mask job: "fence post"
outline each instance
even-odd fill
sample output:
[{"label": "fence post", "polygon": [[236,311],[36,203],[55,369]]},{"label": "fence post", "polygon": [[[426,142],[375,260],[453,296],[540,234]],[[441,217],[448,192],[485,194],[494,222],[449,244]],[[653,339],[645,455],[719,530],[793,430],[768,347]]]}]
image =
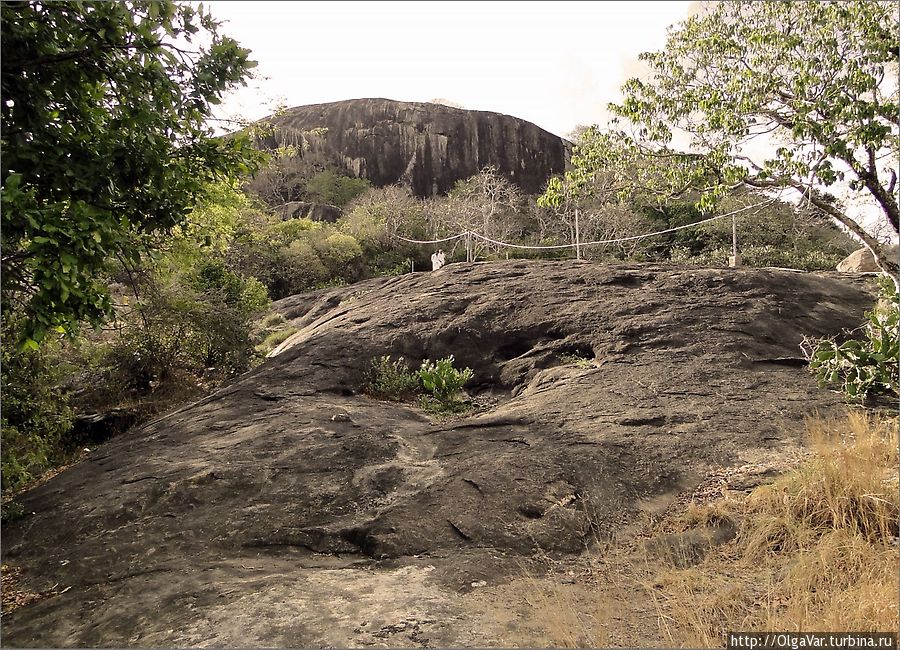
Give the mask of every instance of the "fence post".
[{"label": "fence post", "polygon": [[471,237],[471,232],[467,230],[466,235],[466,255],[467,253],[466,260],[468,262],[472,262]]},{"label": "fence post", "polygon": [[575,234],[576,256],[576,260],[581,260],[580,235],[579,224],[579,210],[576,206],[575,211]]},{"label": "fence post", "polygon": [[741,257],[738,253],[736,221],[736,215],[732,215],[732,255],[729,259],[729,267],[734,268],[741,266]]}]

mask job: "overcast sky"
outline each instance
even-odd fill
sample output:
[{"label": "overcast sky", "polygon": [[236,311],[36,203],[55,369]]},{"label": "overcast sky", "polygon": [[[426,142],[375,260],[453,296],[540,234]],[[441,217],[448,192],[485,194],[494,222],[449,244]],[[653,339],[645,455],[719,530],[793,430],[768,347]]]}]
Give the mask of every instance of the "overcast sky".
[{"label": "overcast sky", "polygon": [[260,78],[225,103],[224,111],[254,120],[266,116],[279,101],[288,107],[357,98],[380,97],[411,102],[442,98],[466,108],[494,111],[525,119],[564,137],[577,125],[604,122],[606,103],[618,100],[620,84],[638,71],[638,53],[663,48],[667,26],[686,18],[691,2],[270,2],[217,1],[204,3],[215,17],[226,22],[220,30],[252,50]]}]

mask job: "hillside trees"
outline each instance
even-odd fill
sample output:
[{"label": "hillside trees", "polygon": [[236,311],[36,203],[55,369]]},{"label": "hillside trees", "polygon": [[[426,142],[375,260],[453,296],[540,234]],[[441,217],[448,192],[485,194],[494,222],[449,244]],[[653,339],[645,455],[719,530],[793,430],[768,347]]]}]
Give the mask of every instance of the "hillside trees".
[{"label": "hillside trees", "polygon": [[[898,231],[898,206],[895,192],[900,141],[900,109],[896,79],[900,36],[895,5],[888,2],[743,2],[728,0],[707,5],[702,12],[670,30],[665,50],[641,55],[651,70],[650,80],[630,79],[625,85],[623,103],[609,107],[618,116],[612,130],[583,137],[568,178],[577,182],[601,170],[627,180],[627,171],[633,175],[628,187],[655,194],[662,201],[696,192],[698,206],[706,212],[737,187],[788,191],[845,226],[871,249],[882,269],[900,284],[900,264],[886,255],[882,244],[832,194],[844,190],[867,195],[895,237]],[[638,158],[648,163],[634,168]],[[679,138],[690,138],[681,148]]]},{"label": "hillside trees", "polygon": [[244,184],[247,191],[273,209],[277,209],[291,202],[302,201],[321,203],[342,207],[365,192],[371,185],[366,179],[351,177],[319,154],[300,151],[297,147],[288,146],[271,151],[268,163]]},{"label": "hillside trees", "polygon": [[[111,2],[5,2],[0,5],[0,58],[2,214],[0,233],[2,291],[3,489],[14,488],[63,457],[72,414],[64,384],[66,346],[58,339],[61,331],[73,335],[83,321],[95,325],[114,317],[110,287],[117,274],[131,275],[135,287],[159,286],[160,274],[145,261],[181,235],[190,239],[195,250],[217,231],[215,224],[191,224],[187,218],[217,180],[249,171],[258,159],[243,137],[215,138],[205,122],[225,91],[245,81],[253,65],[246,50],[218,32],[218,24],[198,8],[169,1],[134,0]],[[230,304],[221,290],[236,280],[207,268],[182,276],[198,299],[189,308],[206,308],[195,339],[205,361],[215,356],[213,346],[234,341],[212,341],[210,325],[223,313],[211,304]],[[153,293],[145,290],[129,314],[119,313],[131,332],[149,328]],[[266,298],[260,287],[249,283],[248,304],[259,305]],[[178,299],[187,299],[183,283],[172,284]],[[178,256],[178,242],[165,254],[173,263]],[[97,332],[96,337],[110,337],[109,331]]]},{"label": "hillside trees", "polygon": [[205,122],[225,91],[245,81],[253,64],[235,41],[218,33],[218,23],[190,5],[166,1],[133,0],[97,3],[65,2],[4,2],[0,11],[2,30],[2,301],[3,310],[22,312],[23,343],[33,348],[53,327],[72,332],[81,320],[97,324],[112,314],[107,286],[99,278],[113,259],[135,264],[152,233],[167,232],[183,221],[211,181],[249,170],[256,157],[241,137],[215,139]]},{"label": "hillside trees", "polygon": [[[524,198],[518,188],[499,173],[497,169],[489,166],[467,179],[458,181],[446,198],[431,203],[428,213],[433,232],[451,235],[466,231],[473,231],[492,239],[509,242],[518,240],[525,232],[528,224]],[[500,248],[477,238],[472,243],[476,255],[489,250],[499,252]]]},{"label": "hillside trees", "polygon": [[352,201],[345,209],[345,215],[338,223],[341,231],[354,237],[362,247],[363,257],[368,273],[374,275],[408,270],[412,261],[420,268],[426,268],[429,252],[421,246],[403,241],[396,236],[423,240],[429,238],[426,202],[414,196],[409,186],[392,185],[381,188],[372,188]]}]

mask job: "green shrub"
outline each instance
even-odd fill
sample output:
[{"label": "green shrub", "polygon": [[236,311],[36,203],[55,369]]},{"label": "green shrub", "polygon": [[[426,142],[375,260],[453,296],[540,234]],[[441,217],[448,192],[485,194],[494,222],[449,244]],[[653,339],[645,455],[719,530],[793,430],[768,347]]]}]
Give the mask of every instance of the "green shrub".
[{"label": "green shrub", "polygon": [[321,230],[323,226],[323,223],[305,218],[297,218],[278,222],[270,226],[266,230],[266,234],[271,241],[278,245],[287,246],[293,241],[305,238],[311,233]]},{"label": "green shrub", "polygon": [[392,267],[380,270],[378,274],[379,277],[394,277],[410,273],[412,269],[412,261],[408,258]]},{"label": "green shrub", "polygon": [[563,353],[558,356],[563,365],[574,365],[582,369],[592,368],[594,364],[592,360],[575,353]]},{"label": "green shrub", "polygon": [[276,261],[276,274],[274,297],[279,298],[285,297],[309,290],[318,284],[328,280],[330,274],[310,242],[304,239],[292,241],[288,246],[279,249]]},{"label": "green shrub", "polygon": [[446,358],[433,362],[427,359],[424,360],[418,374],[424,388],[439,402],[443,405],[451,405],[458,402],[457,397],[463,387],[474,375],[473,371],[469,368],[458,370],[453,367],[454,356],[452,355]]},{"label": "green shrub", "polygon": [[[810,249],[806,250],[797,250],[771,245],[749,245],[741,248],[739,252],[742,258],[742,265],[750,267],[777,267],[798,269],[809,271],[834,269],[844,255],[840,252]],[[726,267],[732,248],[723,246],[692,254],[687,247],[673,247],[670,254],[670,261],[674,263],[692,264],[700,266]]]},{"label": "green shrub", "polygon": [[391,362],[390,356],[381,356],[372,361],[365,389],[367,393],[377,398],[395,401],[401,401],[414,395],[420,390],[419,375],[410,371],[403,357]]},{"label": "green shrub", "polygon": [[900,306],[897,293],[892,283],[886,282],[883,286],[881,299],[874,309],[867,313],[867,322],[858,330],[862,336],[839,343],[829,338],[817,341],[804,340],[803,348],[809,361],[809,367],[816,377],[818,384],[823,387],[830,385],[839,386],[847,397],[854,400],[880,394],[899,395],[898,376],[900,369],[900,329],[898,325]]},{"label": "green shrub", "polygon": [[110,352],[109,366],[112,370],[112,381],[118,381],[124,386],[144,391],[183,372],[199,375],[211,367],[225,374],[242,372],[250,367],[254,353],[250,330],[250,321],[253,314],[268,304],[265,288],[256,280],[240,278],[231,272],[213,266],[205,268],[195,276],[188,276],[187,281],[176,279],[167,282],[151,277],[142,289],[143,295],[134,312],[123,324],[120,339]]},{"label": "green shrub", "polygon": [[314,201],[319,201],[340,207],[345,205],[355,198],[367,191],[371,186],[370,182],[364,179],[350,177],[331,169],[326,169],[312,177],[306,184],[307,198]]},{"label": "green shrub", "polygon": [[317,253],[332,279],[342,279],[346,281],[356,281],[362,274],[363,266],[362,262],[363,252],[358,242],[354,237],[339,232],[335,232],[316,245]]},{"label": "green shrub", "polygon": [[209,301],[222,302],[233,308],[242,315],[249,316],[260,311],[268,306],[269,301],[266,289],[255,277],[243,277],[227,269],[223,261],[219,260],[210,260],[202,263],[198,269],[189,276],[189,282],[193,288]]},{"label": "green shrub", "polygon": [[59,359],[59,343],[48,336],[38,350],[18,351],[15,346],[21,322],[12,316],[4,314],[3,331],[2,362],[0,366],[0,384],[2,388],[2,417],[0,423],[2,430],[2,468],[2,488],[4,492],[15,490],[41,474],[62,458],[61,441],[72,427],[72,414],[66,394],[58,388],[61,370]]}]

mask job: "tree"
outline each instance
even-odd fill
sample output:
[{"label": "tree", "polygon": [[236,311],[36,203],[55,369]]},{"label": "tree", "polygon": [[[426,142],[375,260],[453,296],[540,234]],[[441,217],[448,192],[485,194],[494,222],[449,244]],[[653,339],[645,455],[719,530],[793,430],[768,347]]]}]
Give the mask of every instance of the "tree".
[{"label": "tree", "polygon": [[[896,80],[900,37],[895,4],[888,2],[744,2],[729,0],[705,6],[701,12],[670,30],[664,51],[640,55],[652,72],[649,80],[631,79],[624,85],[624,102],[609,108],[618,117],[610,131],[583,138],[573,159],[574,175],[629,168],[637,157],[646,162],[635,179],[635,185],[671,197],[699,191],[698,206],[706,212],[736,187],[789,191],[845,226],[871,249],[882,269],[900,286],[900,265],[885,253],[883,245],[832,196],[841,189],[868,194],[896,238],[898,231],[898,205],[895,193],[900,145],[900,110]],[[691,138],[686,152],[675,149],[681,136]],[[773,146],[759,147],[760,140]]]},{"label": "tree", "polygon": [[[466,231],[473,231],[490,238],[507,242],[517,238],[524,232],[526,224],[522,214],[523,198],[516,186],[499,174],[496,168],[488,166],[472,177],[457,182],[447,198],[431,204],[429,214],[435,233],[444,232],[453,235]],[[475,238],[471,245],[476,256],[487,250],[498,252],[502,247]]]},{"label": "tree", "polygon": [[51,328],[72,332],[82,320],[96,325],[112,313],[108,292],[101,278],[112,260],[136,263],[149,235],[168,232],[183,221],[212,181],[249,170],[256,159],[244,137],[215,138],[206,121],[225,91],[245,81],[254,63],[248,59],[249,51],[218,32],[218,23],[201,9],[167,0],[132,0],[112,2],[33,2],[3,2],[0,11],[2,42],[2,309],[24,313],[24,344],[34,348]]},{"label": "tree", "polygon": [[344,206],[357,197],[363,194],[371,187],[371,183],[366,179],[350,177],[333,168],[324,170],[310,178],[306,185],[307,197],[312,200],[340,207]]},{"label": "tree", "polygon": [[326,168],[324,163],[311,157],[298,155],[298,147],[290,145],[271,150],[267,164],[245,183],[246,190],[271,208],[278,208],[290,202],[303,199],[309,179]]},{"label": "tree", "polygon": [[369,275],[391,274],[411,269],[411,263],[424,267],[428,261],[429,251],[424,247],[404,241],[398,237],[409,239],[429,239],[424,201],[414,196],[410,188],[404,185],[391,185],[380,188],[371,188],[345,206],[345,213],[338,223],[341,231],[354,237],[362,248],[364,261]]}]

